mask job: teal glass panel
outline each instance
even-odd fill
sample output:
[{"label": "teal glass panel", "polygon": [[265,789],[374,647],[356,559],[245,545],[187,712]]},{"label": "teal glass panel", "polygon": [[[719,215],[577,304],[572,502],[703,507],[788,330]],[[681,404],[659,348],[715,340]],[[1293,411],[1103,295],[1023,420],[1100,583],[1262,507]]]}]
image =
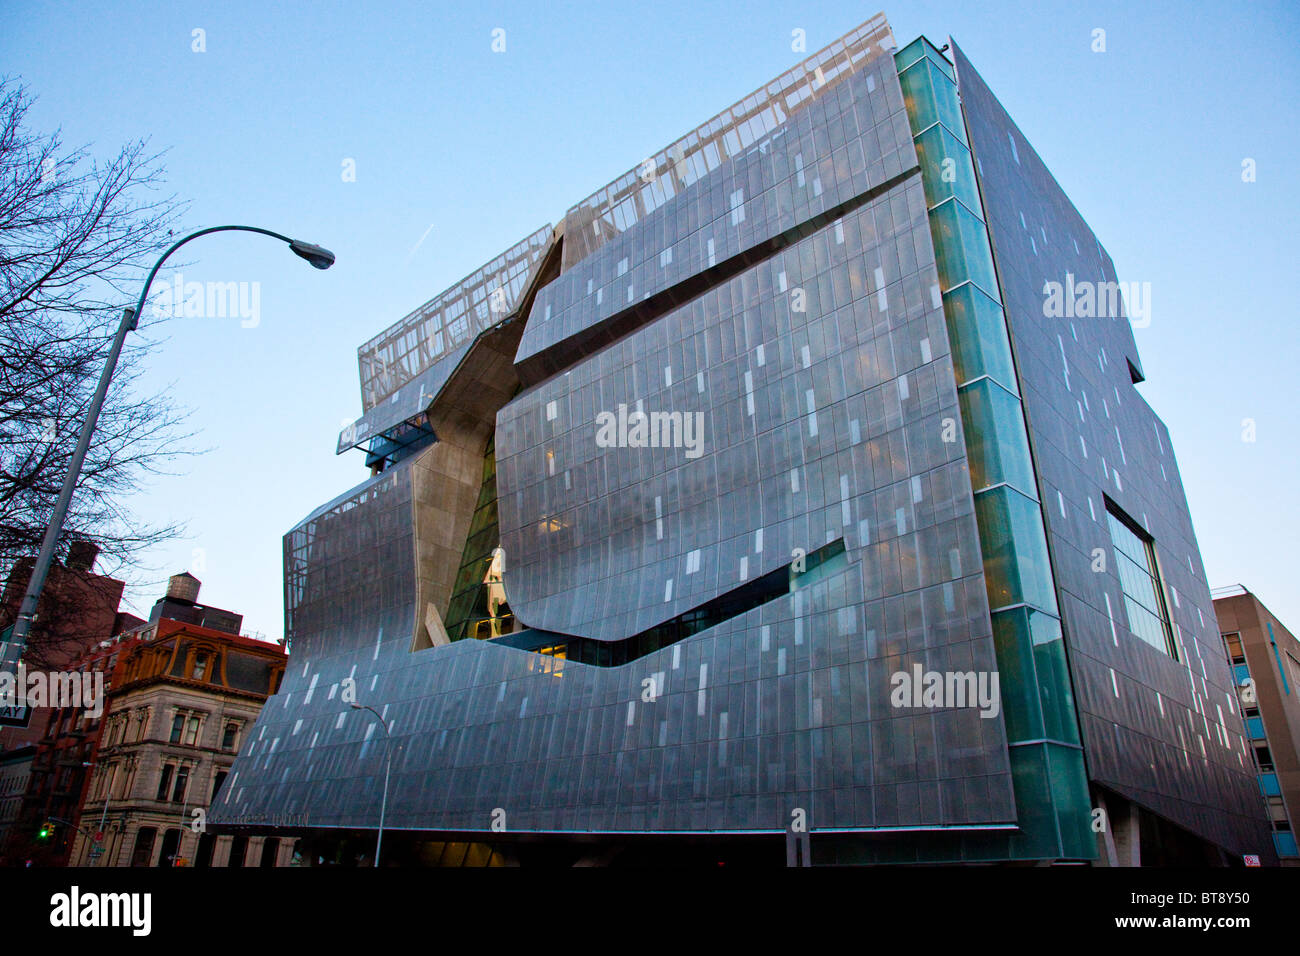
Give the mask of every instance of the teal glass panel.
[{"label": "teal glass panel", "polygon": [[1002,483],[1009,484],[1031,497],[1036,497],[1033,471],[1020,399],[986,378],[961,387],[959,396],[966,441],[972,487],[977,492],[985,488]]},{"label": "teal glass panel", "polygon": [[974,168],[969,150],[943,125],[935,125],[915,137],[914,141],[921,167],[928,207],[932,207],[955,195],[970,209],[981,209]]},{"label": "teal glass panel", "polygon": [[966,139],[956,86],[936,64],[928,59],[921,59],[898,74],[905,103],[913,133],[927,129],[936,122],[943,123],[958,140],[966,144]]},{"label": "teal glass panel", "polygon": [[931,45],[927,43],[926,48],[926,56],[929,61],[936,65],[953,84],[956,84],[955,68],[951,62],[940,52]]},{"label": "teal glass panel", "polygon": [[1031,643],[1028,616],[1031,612],[1026,608],[1017,608],[993,614],[992,621],[1003,715],[1009,743],[1045,737],[1034,657],[1034,650]]},{"label": "teal glass panel", "polygon": [[929,213],[942,291],[949,290],[968,280],[974,282],[993,297],[997,297],[998,289],[984,223],[956,199],[951,199],[932,209]]},{"label": "teal glass panel", "polygon": [[1253,740],[1256,739],[1264,739],[1265,735],[1261,717],[1252,717],[1246,719],[1246,725],[1249,737]]},{"label": "teal glass panel", "polygon": [[1264,773],[1259,776],[1261,790],[1265,796],[1280,796],[1281,794],[1278,778],[1276,773]]},{"label": "teal glass panel", "polygon": [[1079,739],[1071,682],[1065,655],[1063,637],[1059,621],[1047,614],[1022,607],[999,612],[992,616],[994,638],[999,671],[999,687],[1009,742],[1046,738],[1077,744]]},{"label": "teal glass panel", "polygon": [[920,37],[895,54],[895,66],[900,73],[919,60],[925,58],[927,42],[924,37]]},{"label": "teal glass panel", "polygon": [[1048,761],[1048,769],[1063,857],[1074,859],[1089,859],[1097,856],[1096,838],[1092,830],[1092,809],[1089,796],[1082,751],[1051,744],[1045,746]]},{"label": "teal glass panel", "polygon": [[1021,859],[1055,858],[1061,855],[1056,832],[1056,823],[1050,778],[1045,745],[1012,746],[1009,751],[1018,823],[1021,830],[1010,837],[1010,856]]},{"label": "teal glass panel", "polygon": [[1011,489],[1004,486],[976,494],[975,501],[989,602],[992,609],[1025,602],[1055,615],[1057,608],[1041,513],[1038,503]]},{"label": "teal glass panel", "polygon": [[924,129],[939,121],[939,112],[935,101],[934,86],[931,72],[926,61],[922,58],[900,72],[899,77],[905,105],[913,133]]},{"label": "teal glass panel", "polygon": [[1290,832],[1275,832],[1274,839],[1277,854],[1281,857],[1295,856],[1300,855],[1300,850],[1297,849],[1297,842],[1294,833]]},{"label": "teal glass panel", "polygon": [[1068,743],[1080,743],[1076,711],[1060,622],[1055,618],[1041,612],[1029,612],[1029,623],[1044,726],[1044,736]]},{"label": "teal glass panel", "polygon": [[1234,676],[1236,681],[1239,685],[1246,680],[1250,678],[1249,668],[1247,664],[1234,665]]},{"label": "teal glass panel", "polygon": [[955,374],[959,384],[984,375],[990,376],[1012,392],[1018,394],[1016,379],[1003,312],[998,303],[973,283],[965,283],[943,295],[945,315],[948,321]]},{"label": "teal glass panel", "polygon": [[929,60],[937,66],[951,81],[955,82],[955,71],[951,63],[926,38],[921,37],[911,43],[902,50],[895,54],[895,62],[896,68],[900,73],[916,62],[924,58]]},{"label": "teal glass panel", "polygon": [[927,59],[925,67],[929,72],[939,121],[962,142],[966,144],[966,135],[956,85],[932,60]]}]

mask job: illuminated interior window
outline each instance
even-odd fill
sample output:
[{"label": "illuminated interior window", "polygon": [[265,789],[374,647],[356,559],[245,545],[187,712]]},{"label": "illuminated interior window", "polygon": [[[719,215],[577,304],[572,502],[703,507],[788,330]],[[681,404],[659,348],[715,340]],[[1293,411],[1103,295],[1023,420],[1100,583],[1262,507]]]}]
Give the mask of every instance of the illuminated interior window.
[{"label": "illuminated interior window", "polygon": [[558,677],[563,675],[563,663],[567,658],[567,644],[555,644],[542,647],[536,652],[539,656],[530,663],[530,670],[535,672],[550,673]]},{"label": "illuminated interior window", "polygon": [[499,546],[499,536],[494,443],[493,438],[488,444],[483,461],[483,477],[479,496],[467,538],[449,607],[445,627],[450,640],[494,638],[515,631],[515,621],[506,598],[503,580],[503,554]]}]

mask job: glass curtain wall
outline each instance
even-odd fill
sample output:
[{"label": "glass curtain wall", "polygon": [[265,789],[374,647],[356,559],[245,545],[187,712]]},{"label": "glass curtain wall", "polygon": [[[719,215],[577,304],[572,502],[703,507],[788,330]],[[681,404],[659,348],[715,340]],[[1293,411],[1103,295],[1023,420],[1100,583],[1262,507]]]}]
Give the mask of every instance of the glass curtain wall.
[{"label": "glass curtain wall", "polygon": [[923,36],[896,54],[895,59],[922,174],[944,308],[951,341],[994,634],[1020,831],[1007,838],[1011,858],[1090,858],[1095,856],[1087,781],[1052,574],[1027,433],[1001,299],[952,64]]}]

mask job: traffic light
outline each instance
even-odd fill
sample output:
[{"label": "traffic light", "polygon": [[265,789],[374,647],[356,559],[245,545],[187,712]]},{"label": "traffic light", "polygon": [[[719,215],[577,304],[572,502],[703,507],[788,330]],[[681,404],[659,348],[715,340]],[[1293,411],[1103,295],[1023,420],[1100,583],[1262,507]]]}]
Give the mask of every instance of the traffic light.
[{"label": "traffic light", "polygon": [[53,824],[47,820],[39,830],[37,835],[38,839],[43,841],[49,839],[53,831]]}]

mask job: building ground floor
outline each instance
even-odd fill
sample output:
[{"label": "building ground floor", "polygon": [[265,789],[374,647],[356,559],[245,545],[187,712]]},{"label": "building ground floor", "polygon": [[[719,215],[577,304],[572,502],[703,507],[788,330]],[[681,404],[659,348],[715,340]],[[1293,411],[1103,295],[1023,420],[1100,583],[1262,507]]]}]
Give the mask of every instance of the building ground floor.
[{"label": "building ground floor", "polygon": [[[196,832],[188,820],[184,826],[174,813],[167,815],[149,812],[128,815],[105,824],[102,854],[85,834],[79,834],[72,856],[73,866],[146,867],[187,866],[196,867],[270,867],[295,865],[297,834],[253,835],[240,834],[220,835],[207,830]],[[83,830],[95,821],[82,818]]]},{"label": "building ground floor", "polygon": [[[858,831],[642,834],[462,833],[385,829],[378,847],[382,867],[571,867],[575,866],[646,867],[756,867],[921,864],[1029,865],[1240,867],[1243,861],[1110,789],[1092,785],[1097,855],[1089,859],[998,859],[997,848],[1016,828],[995,832],[954,834],[929,831]],[[280,837],[278,853],[297,854],[296,866],[373,867],[378,834],[374,829],[324,829],[308,829],[293,837]],[[267,831],[257,836],[250,828],[241,835],[248,843],[244,865],[257,865],[259,840],[263,847],[276,838]],[[225,835],[217,839],[225,844],[241,836]]]}]

